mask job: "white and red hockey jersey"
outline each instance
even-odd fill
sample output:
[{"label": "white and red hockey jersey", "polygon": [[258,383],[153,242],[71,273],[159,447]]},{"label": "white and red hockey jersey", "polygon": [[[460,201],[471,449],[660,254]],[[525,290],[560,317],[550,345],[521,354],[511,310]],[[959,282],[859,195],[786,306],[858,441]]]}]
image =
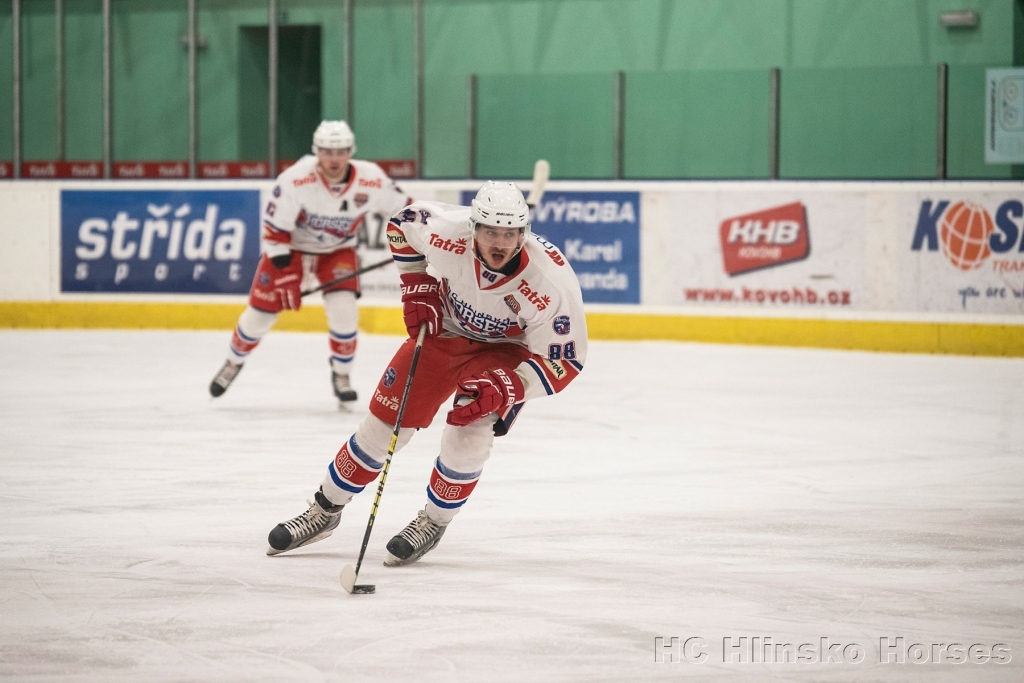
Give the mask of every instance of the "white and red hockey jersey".
[{"label": "white and red hockey jersey", "polygon": [[317,170],[317,156],[306,155],[278,176],[262,217],[263,252],[271,257],[287,254],[289,250],[315,254],[321,254],[356,246],[358,229],[366,214],[373,212],[389,216],[413,201],[375,163],[361,160],[350,160],[351,171],[347,182],[332,186]]},{"label": "white and red hockey jersey", "polygon": [[559,392],[575,378],[583,368],[588,348],[587,327],[579,283],[568,261],[554,245],[531,233],[520,252],[520,263],[514,272],[508,275],[489,270],[473,253],[470,208],[421,200],[397,213],[388,224],[388,237],[392,256],[402,273],[426,272],[438,278],[444,310],[443,326],[445,331],[483,342],[512,342],[528,348],[534,355],[515,369],[525,385],[527,399]]}]

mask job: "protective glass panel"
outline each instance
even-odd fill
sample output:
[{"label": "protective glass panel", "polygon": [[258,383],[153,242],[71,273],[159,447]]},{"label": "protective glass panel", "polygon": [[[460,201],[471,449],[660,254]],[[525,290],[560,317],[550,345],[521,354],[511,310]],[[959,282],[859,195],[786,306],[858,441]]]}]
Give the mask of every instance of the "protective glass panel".
[{"label": "protective glass panel", "polygon": [[477,168],[479,177],[526,178],[531,176],[535,160],[542,157],[550,160],[553,176],[564,178],[610,178],[614,172],[614,74],[579,74],[552,76],[480,76],[478,88]]},{"label": "protective glass panel", "polygon": [[768,176],[769,132],[769,70],[703,71],[626,74],[625,151],[625,176],[631,178],[763,178]]},{"label": "protective glass panel", "polygon": [[928,178],[936,175],[936,146],[937,78],[934,66],[843,69],[784,69],[781,76],[780,175],[786,178]]}]

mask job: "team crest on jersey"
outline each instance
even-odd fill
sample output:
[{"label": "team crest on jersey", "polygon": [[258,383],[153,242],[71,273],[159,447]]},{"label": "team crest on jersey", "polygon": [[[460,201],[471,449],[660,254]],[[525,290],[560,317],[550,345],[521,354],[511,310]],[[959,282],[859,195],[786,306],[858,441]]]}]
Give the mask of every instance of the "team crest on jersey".
[{"label": "team crest on jersey", "polygon": [[558,316],[554,318],[552,323],[554,332],[559,335],[568,335],[570,331],[570,318],[566,315]]},{"label": "team crest on jersey", "polygon": [[266,211],[267,215],[273,217],[276,210],[276,206],[274,202],[268,202]]},{"label": "team crest on jersey", "polygon": [[394,383],[397,377],[397,373],[393,367],[388,367],[383,376],[382,382],[385,387],[391,387]]},{"label": "team crest on jersey", "polygon": [[365,193],[357,193],[354,197],[354,202],[357,207],[361,208],[367,203],[369,199],[369,195]]},{"label": "team crest on jersey", "polygon": [[516,299],[513,294],[509,294],[504,297],[504,301],[509,308],[516,314],[519,314],[521,310],[521,305]]},{"label": "team crest on jersey", "polygon": [[270,276],[266,273],[261,273],[259,277],[259,283],[261,287],[267,287],[270,283]]},{"label": "team crest on jersey", "polygon": [[279,198],[281,195],[281,188],[279,185],[275,185],[275,186],[272,193],[274,197]]}]

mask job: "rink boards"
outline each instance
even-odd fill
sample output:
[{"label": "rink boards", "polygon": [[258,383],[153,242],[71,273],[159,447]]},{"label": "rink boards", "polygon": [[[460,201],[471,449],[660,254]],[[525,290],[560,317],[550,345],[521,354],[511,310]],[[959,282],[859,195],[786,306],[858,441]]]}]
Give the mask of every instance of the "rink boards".
[{"label": "rink boards", "polygon": [[[1024,192],[1018,182],[552,182],[533,217],[534,231],[553,247],[548,256],[571,263],[583,289],[591,335],[599,339],[661,339],[878,350],[1024,356]],[[259,209],[274,197],[273,181],[49,182],[21,181],[1,184],[0,327],[230,329],[235,323],[258,260]],[[390,266],[363,277],[361,326],[370,332],[403,334],[395,272]],[[407,181],[404,188],[418,198],[461,203],[477,188],[476,181]],[[387,258],[383,218],[376,215],[360,225],[363,264]],[[302,312],[282,314],[278,329],[326,330],[322,314],[313,300]]]}]

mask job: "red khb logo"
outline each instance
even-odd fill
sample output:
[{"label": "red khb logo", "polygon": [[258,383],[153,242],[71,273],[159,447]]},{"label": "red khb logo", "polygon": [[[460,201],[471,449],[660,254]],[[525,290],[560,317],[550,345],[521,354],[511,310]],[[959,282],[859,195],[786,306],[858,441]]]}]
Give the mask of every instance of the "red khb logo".
[{"label": "red khb logo", "polygon": [[730,276],[801,260],[809,256],[809,237],[805,207],[801,201],[753,213],[725,219],[719,226],[725,272]]}]

